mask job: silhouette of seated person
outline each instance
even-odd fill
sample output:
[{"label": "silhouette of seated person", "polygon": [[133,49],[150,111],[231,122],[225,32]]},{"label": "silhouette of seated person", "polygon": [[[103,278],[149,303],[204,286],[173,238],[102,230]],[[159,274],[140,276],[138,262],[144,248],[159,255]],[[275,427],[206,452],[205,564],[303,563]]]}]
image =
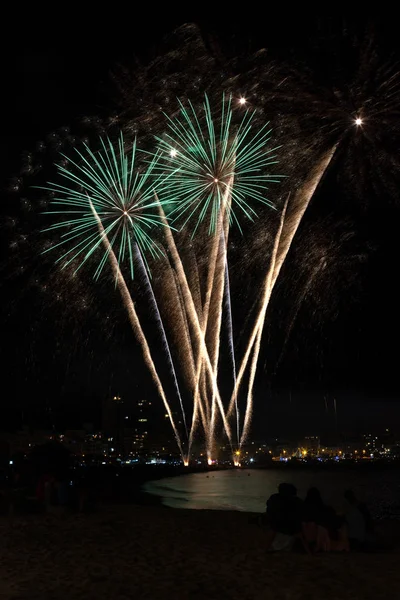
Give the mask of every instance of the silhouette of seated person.
[{"label": "silhouette of seated person", "polygon": [[303,509],[303,503],[301,499],[297,497],[297,491],[294,485],[286,483],[281,483],[278,488],[278,493],[271,495],[266,504],[266,522],[269,528],[267,542],[267,549],[277,550],[290,549],[297,537],[301,536],[301,528]]},{"label": "silhouette of seated person", "polygon": [[366,504],[358,500],[355,494],[352,490],[346,490],[344,496],[347,501],[347,506],[345,512],[345,516],[350,544],[350,549],[360,550],[367,549],[368,545],[373,541],[373,536],[374,530],[372,518]]},{"label": "silhouette of seated person", "polygon": [[323,502],[320,492],[315,486],[308,490],[303,506],[302,531],[304,539],[310,550],[316,552],[336,550],[348,550],[348,544],[343,521],[336,513],[334,509]]}]

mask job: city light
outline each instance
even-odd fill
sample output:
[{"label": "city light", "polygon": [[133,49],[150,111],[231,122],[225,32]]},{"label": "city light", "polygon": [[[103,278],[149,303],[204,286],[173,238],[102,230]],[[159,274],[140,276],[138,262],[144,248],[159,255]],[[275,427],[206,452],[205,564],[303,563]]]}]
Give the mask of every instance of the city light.
[{"label": "city light", "polygon": [[[379,462],[383,464],[400,460],[400,446],[395,433],[390,435],[384,430],[356,436],[352,435],[328,445],[318,435],[306,436],[301,439],[292,438],[249,441],[241,447],[236,446],[236,450],[227,445],[221,445],[214,448],[212,453],[203,445],[179,458],[167,442],[155,439],[148,426],[153,420],[143,414],[148,402],[137,401],[138,412],[126,421],[122,403],[113,402],[114,396],[109,396],[110,405],[115,409],[113,413],[107,412],[103,431],[67,430],[60,434],[49,430],[23,437],[15,436],[14,447],[18,449],[24,444],[23,450],[28,454],[32,448],[52,438],[72,451],[77,458],[74,468],[86,468],[90,466],[113,465],[129,465],[133,468],[136,464],[168,464],[185,469],[190,466],[192,470],[199,466],[217,470],[223,468],[244,468],[266,464],[271,461],[277,462],[310,463],[342,463]],[[10,453],[10,459],[15,458]]]}]

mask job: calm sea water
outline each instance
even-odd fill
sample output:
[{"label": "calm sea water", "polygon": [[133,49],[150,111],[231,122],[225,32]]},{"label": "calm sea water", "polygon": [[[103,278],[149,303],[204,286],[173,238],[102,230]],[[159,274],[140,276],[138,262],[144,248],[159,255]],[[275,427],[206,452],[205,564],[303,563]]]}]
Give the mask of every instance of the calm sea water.
[{"label": "calm sea water", "polygon": [[343,490],[350,488],[354,490],[358,497],[366,501],[375,517],[384,517],[388,516],[400,518],[400,471],[391,471],[368,472],[361,470],[337,471],[303,471],[259,470],[233,469],[204,473],[196,473],[149,482],[144,485],[144,491],[161,497],[164,505],[176,508],[224,510],[233,510],[260,513],[265,511],[266,498],[277,491],[278,484],[284,481],[292,483],[297,487],[299,497],[304,497],[309,487],[314,486],[319,488],[325,501],[339,510],[343,505]]}]

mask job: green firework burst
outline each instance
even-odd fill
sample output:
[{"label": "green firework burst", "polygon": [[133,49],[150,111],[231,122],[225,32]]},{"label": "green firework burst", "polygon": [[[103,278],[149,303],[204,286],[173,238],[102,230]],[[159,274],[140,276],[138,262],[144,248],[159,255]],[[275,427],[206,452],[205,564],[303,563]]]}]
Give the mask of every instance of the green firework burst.
[{"label": "green firework burst", "polygon": [[[271,131],[267,123],[262,127],[257,129],[254,124],[255,111],[244,110],[244,114],[237,125],[233,125],[234,110],[232,104],[232,97],[226,98],[223,94],[221,111],[214,117],[206,94],[202,112],[197,112],[189,100],[187,109],[179,100],[180,115],[175,119],[168,118],[168,131],[163,138],[157,138],[161,155],[158,165],[168,176],[160,195],[167,198],[172,196],[176,204],[171,213],[172,222],[183,219],[182,228],[193,218],[196,222],[194,232],[207,215],[209,220],[209,232],[214,234],[219,213],[225,202],[229,213],[230,223],[235,222],[241,230],[239,218],[241,214],[252,220],[258,215],[251,204],[259,202],[273,207],[273,203],[266,197],[268,183],[278,183],[282,176],[268,173],[270,167],[278,162],[274,153],[277,148],[267,149]],[[243,110],[243,105],[238,106],[237,110]]]},{"label": "green firework burst", "polygon": [[[99,257],[94,277],[99,278],[112,248],[120,265],[127,260],[132,279],[134,275],[134,257],[138,247],[147,267],[146,254],[156,257],[163,253],[151,235],[154,226],[164,225],[156,209],[159,204],[170,204],[169,200],[159,201],[155,194],[155,189],[158,185],[160,177],[168,177],[172,172],[164,176],[155,172],[159,156],[155,154],[143,172],[136,166],[136,138],[130,151],[126,152],[122,132],[116,150],[110,139],[101,140],[101,150],[95,154],[85,143],[83,153],[74,148],[79,160],[74,161],[63,155],[68,161],[70,166],[57,165],[59,175],[66,180],[67,185],[52,183],[45,189],[55,194],[51,204],[60,208],[45,213],[65,217],[44,231],[61,231],[61,241],[49,248],[46,252],[59,247],[67,248],[57,260],[64,268],[74,261],[78,263],[77,270],[93,256]],[[102,254],[101,249],[106,236],[108,241]]]}]

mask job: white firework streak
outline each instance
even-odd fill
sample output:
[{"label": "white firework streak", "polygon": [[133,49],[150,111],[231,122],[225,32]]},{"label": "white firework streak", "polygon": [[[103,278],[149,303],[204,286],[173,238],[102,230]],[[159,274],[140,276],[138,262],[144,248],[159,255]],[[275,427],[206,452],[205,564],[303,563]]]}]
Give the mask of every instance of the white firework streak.
[{"label": "white firework streak", "polygon": [[[224,227],[221,228],[221,233],[219,243],[219,250],[216,261],[215,268],[214,282],[213,282],[215,301],[213,301],[213,315],[216,316],[216,322],[211,324],[211,333],[215,335],[211,340],[211,357],[213,365],[214,378],[218,379],[218,366],[220,346],[220,338],[222,319],[222,310],[224,294],[225,280],[225,274],[227,263],[227,238],[229,230],[229,222],[225,213],[225,220]],[[215,440],[214,436],[217,416],[216,411],[216,405],[215,392],[212,396],[210,427],[210,442],[209,455],[212,451],[212,446]]]},{"label": "white firework streak", "polygon": [[[290,214],[286,217],[286,213],[287,201],[284,210],[284,218],[281,222],[281,226],[278,235],[279,238],[272,269],[272,277],[269,269],[266,278],[266,282],[264,296],[261,308],[249,344],[249,348],[252,348],[257,337],[258,343],[252,359],[254,365],[251,370],[256,369],[258,359],[262,332],[258,338],[258,330],[263,329],[266,311],[270,300],[271,294],[301,221],[318,185],[327,169],[336,151],[338,144],[335,144],[324,156],[313,171],[303,186],[297,191],[291,204]],[[237,381],[237,386],[239,387],[249,357],[250,351],[246,352],[245,357],[242,362]],[[247,412],[252,410],[252,388],[254,381],[254,376],[251,385],[249,386],[245,420],[246,422]],[[242,445],[249,431],[250,418],[247,418],[247,428],[243,427],[241,442]]]},{"label": "white firework streak", "polygon": [[[261,338],[261,334],[269,301],[272,291],[272,287],[271,283],[275,267],[279,244],[283,228],[289,197],[288,197],[285,203],[281,214],[279,227],[276,235],[269,268],[264,283],[262,305],[250,338],[248,346],[238,374],[236,395],[237,395],[239,387],[247,362],[255,341],[256,341],[256,348],[254,352],[250,370],[250,375],[244,422],[239,447],[242,446],[248,435],[251,421],[253,406],[253,397],[252,393],[258,358],[258,353],[260,346]],[[234,406],[232,395],[230,408]]]},{"label": "white firework streak", "polygon": [[[236,365],[234,345],[233,327],[230,289],[229,272],[228,263],[226,260],[225,267],[225,290],[226,304],[227,320],[228,336],[230,349],[230,353],[232,361],[233,386],[235,391],[236,385]],[[240,439],[240,417],[237,400],[237,396],[235,393],[234,398],[234,402],[236,417],[236,422],[237,444],[239,447]]]},{"label": "white firework streak", "polygon": [[[215,390],[216,397],[228,438],[231,439],[230,427],[225,414],[209,356],[205,342],[204,335],[201,328],[196,310],[187,280],[186,276],[173,236],[166,219],[161,205],[159,204],[160,215],[162,215],[164,224],[167,226],[163,228],[165,233],[169,249],[173,258],[178,279],[190,324],[194,329],[197,347],[200,348],[201,355],[205,360],[208,373],[212,380],[213,391]],[[197,379],[195,387],[194,404],[194,409],[193,414],[197,413],[196,404],[199,400],[199,383]],[[190,434],[189,432],[189,453],[193,437],[193,433],[196,422],[193,418]]]},{"label": "white firework streak", "polygon": [[[185,334],[184,336],[186,349],[184,353],[185,357],[186,367],[189,367],[190,373],[191,385],[194,386],[195,376],[195,365],[193,351],[186,312],[185,310],[181,291],[175,270],[171,266],[171,271],[173,275],[173,280],[176,294],[179,300],[179,306]],[[207,427],[207,422],[203,404],[200,397],[199,404],[199,408],[203,426],[206,432]],[[194,388],[193,386],[192,392],[194,393]],[[196,413],[196,419],[197,417],[197,411]]]},{"label": "white firework streak", "polygon": [[138,245],[135,242],[134,247],[134,254],[140,266],[151,300],[156,317],[157,323],[162,337],[164,348],[166,352],[174,383],[175,388],[180,404],[186,434],[188,437],[188,432],[185,412],[178,382],[174,365],[168,341],[163,323],[154,293],[147,270],[140,252]]},{"label": "white firework streak", "polygon": [[[231,206],[231,192],[233,181],[233,176],[231,176],[227,184],[222,200],[222,207],[219,212],[217,218],[216,228],[212,242],[208,273],[207,272],[206,296],[203,309],[202,330],[203,339],[205,339],[207,330],[212,296],[216,286],[216,278],[218,283],[217,294],[217,313],[218,317],[215,329],[214,343],[213,347],[214,351],[211,355],[212,375],[212,395],[210,419],[209,428],[207,432],[207,452],[209,462],[212,458],[212,454],[214,443],[215,415],[215,404],[217,402],[224,424],[230,445],[232,446],[231,433],[230,428],[220,396],[217,385],[218,357],[218,352],[221,323],[221,307],[223,299],[224,281],[223,272],[224,274],[226,251],[223,250],[222,273],[221,279],[221,270],[217,270],[221,241],[224,245],[224,228],[228,231],[229,219],[229,214]],[[196,395],[199,393],[200,380],[205,358],[203,351],[199,356],[196,371],[196,381],[195,404],[197,401]],[[207,407],[209,410],[209,403]]]},{"label": "white firework streak", "polygon": [[164,390],[153,361],[148,343],[143,331],[131,296],[121,271],[116,257],[99,216],[93,205],[91,200],[88,198],[91,209],[97,221],[100,234],[106,249],[106,254],[109,258],[121,296],[126,307],[133,331],[141,346],[144,359],[147,366],[152,376],[165,408],[170,420],[173,430],[183,461],[186,461],[183,451],[180,437],[173,418],[172,412],[166,397]]}]

